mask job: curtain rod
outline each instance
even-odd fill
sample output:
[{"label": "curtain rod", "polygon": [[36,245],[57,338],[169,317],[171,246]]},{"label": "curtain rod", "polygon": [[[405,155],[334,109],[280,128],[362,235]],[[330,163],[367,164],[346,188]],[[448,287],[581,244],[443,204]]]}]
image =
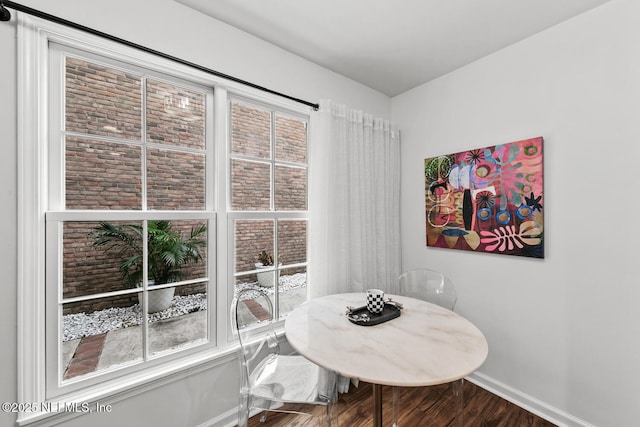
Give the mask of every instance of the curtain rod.
[{"label": "curtain rod", "polygon": [[238,83],[312,107],[314,110],[318,110],[319,105],[314,103],[290,96],[276,91],[241,79],[173,56],[117,37],[53,15],[6,0],[0,0],[0,21],[9,21],[12,15],[6,7],[44,19],[92,34],[163,58],[197,69],[206,73]]}]

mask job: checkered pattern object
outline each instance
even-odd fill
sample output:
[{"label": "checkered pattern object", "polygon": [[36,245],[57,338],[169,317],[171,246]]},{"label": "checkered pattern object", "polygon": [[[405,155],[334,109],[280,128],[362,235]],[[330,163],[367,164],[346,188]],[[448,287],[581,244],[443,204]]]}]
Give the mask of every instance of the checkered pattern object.
[{"label": "checkered pattern object", "polygon": [[380,313],[383,311],[385,303],[384,302],[384,294],[367,294],[367,309],[372,313]]}]

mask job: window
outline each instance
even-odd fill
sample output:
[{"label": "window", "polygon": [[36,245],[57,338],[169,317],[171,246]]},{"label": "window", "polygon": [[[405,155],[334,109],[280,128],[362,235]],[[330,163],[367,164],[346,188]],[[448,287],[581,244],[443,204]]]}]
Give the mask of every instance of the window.
[{"label": "window", "polygon": [[[236,345],[230,332],[229,307],[236,286],[263,285],[271,289],[280,318],[306,298],[307,242],[307,126],[309,109],[166,60],[42,20],[21,16],[19,30],[21,57],[19,91],[20,102],[19,163],[20,207],[18,288],[19,296],[19,400],[25,402],[78,401],[99,399],[135,388],[137,393],[153,386],[153,379],[185,376],[207,364],[222,363]],[[18,419],[22,425],[56,414],[42,407],[41,413],[20,413]],[[170,309],[154,309],[157,293],[169,293]],[[257,267],[261,251],[273,258],[273,264]]]},{"label": "window", "polygon": [[[307,245],[307,119],[291,115],[240,100],[232,99],[230,105],[231,116],[230,137],[230,154],[231,210],[229,217],[231,224],[234,260],[233,267],[236,288],[258,285],[264,287],[273,297],[275,316],[281,318],[306,299]],[[253,314],[259,319],[258,313]]]},{"label": "window", "polygon": [[101,376],[110,374],[197,346],[216,342],[209,333],[208,295],[212,286],[209,276],[215,265],[209,256],[215,229],[212,185],[207,185],[207,178],[214,175],[212,127],[212,90],[168,75],[59,45],[50,47],[50,110],[48,198],[46,213],[47,252],[47,389],[52,396],[74,384],[104,380]]}]

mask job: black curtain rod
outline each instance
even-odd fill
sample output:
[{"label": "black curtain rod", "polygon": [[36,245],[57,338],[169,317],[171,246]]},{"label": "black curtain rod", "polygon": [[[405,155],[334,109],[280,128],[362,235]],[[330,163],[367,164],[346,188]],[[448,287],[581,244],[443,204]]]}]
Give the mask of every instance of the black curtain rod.
[{"label": "black curtain rod", "polygon": [[12,17],[6,7],[79,30],[143,51],[197,69],[206,73],[238,83],[275,95],[306,105],[318,110],[319,106],[317,103],[313,103],[281,93],[253,83],[199,65],[170,55],[114,36],[49,14],[8,0],[0,0],[0,21],[9,21]]}]

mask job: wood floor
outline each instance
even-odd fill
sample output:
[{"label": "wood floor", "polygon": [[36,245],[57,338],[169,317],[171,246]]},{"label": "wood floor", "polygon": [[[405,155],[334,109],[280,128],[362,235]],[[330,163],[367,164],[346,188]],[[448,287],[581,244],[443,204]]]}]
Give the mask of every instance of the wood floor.
[{"label": "wood floor", "polygon": [[[463,387],[464,403],[463,426],[469,427],[556,427],[551,423],[538,417],[511,403],[492,394],[466,380]],[[399,421],[399,427],[420,427],[424,426],[439,427],[458,427],[459,425],[455,418],[458,401],[453,394],[451,384],[438,386],[407,388],[402,388]],[[361,382],[358,388],[352,387],[348,394],[340,394],[338,405],[339,427],[370,427],[372,423],[372,386]],[[260,423],[258,414],[249,420],[249,427],[273,427],[277,426],[298,427],[309,427],[317,425],[317,418],[297,415],[269,412],[266,422]],[[383,387],[383,426],[389,426],[391,422],[392,408],[392,394],[391,387]],[[314,409],[323,410],[319,407]]]}]

